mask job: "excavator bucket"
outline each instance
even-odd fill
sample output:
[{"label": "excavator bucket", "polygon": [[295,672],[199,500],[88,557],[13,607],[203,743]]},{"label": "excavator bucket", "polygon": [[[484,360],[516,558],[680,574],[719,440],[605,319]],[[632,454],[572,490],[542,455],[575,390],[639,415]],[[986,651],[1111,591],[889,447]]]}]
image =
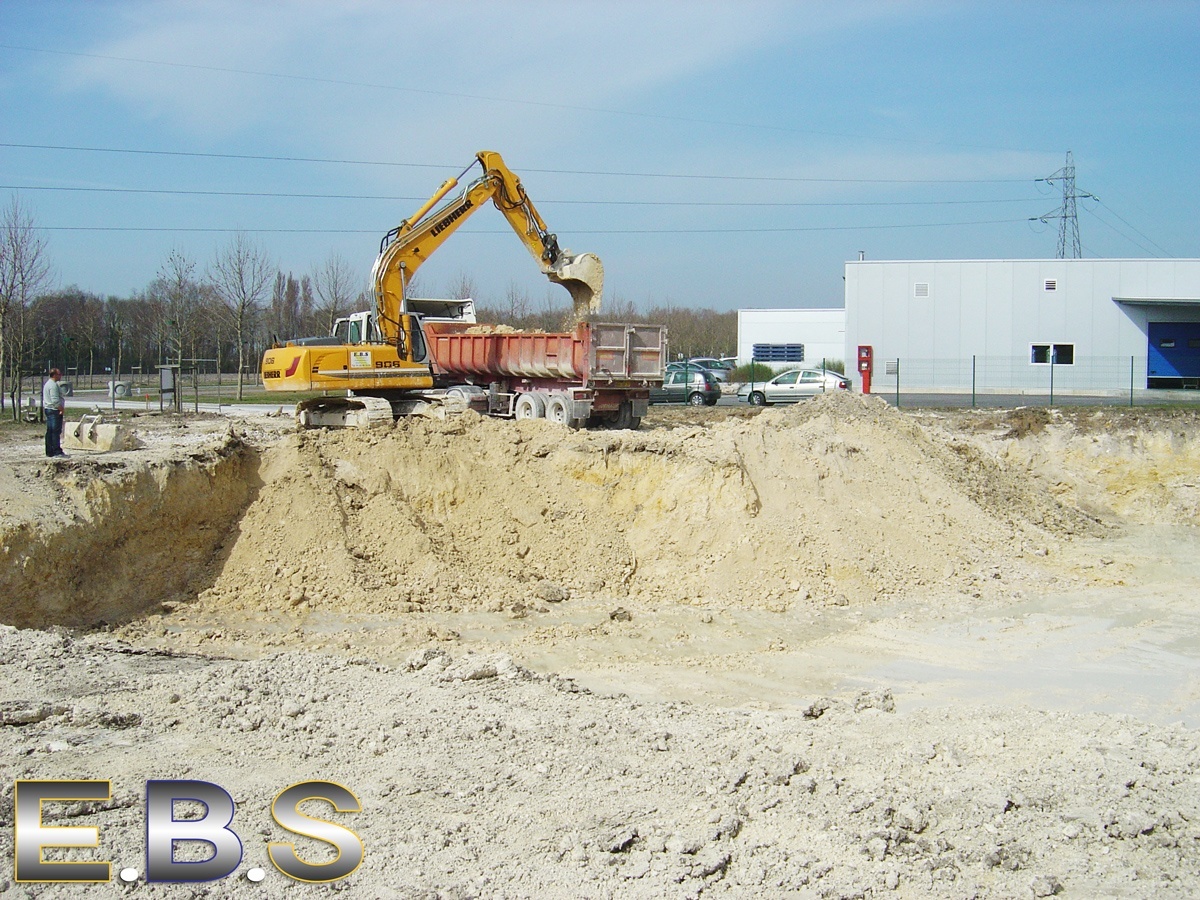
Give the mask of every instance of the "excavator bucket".
[{"label": "excavator bucket", "polygon": [[144,446],[137,437],[136,431],[130,426],[118,423],[105,423],[100,415],[83,415],[78,423],[67,423],[62,436],[63,449],[80,451],[103,452],[140,449]]},{"label": "excavator bucket", "polygon": [[571,295],[576,319],[582,321],[590,314],[598,312],[601,306],[604,272],[602,262],[595,254],[583,253],[572,256],[563,256],[561,262],[547,273],[551,281],[563,285]]}]

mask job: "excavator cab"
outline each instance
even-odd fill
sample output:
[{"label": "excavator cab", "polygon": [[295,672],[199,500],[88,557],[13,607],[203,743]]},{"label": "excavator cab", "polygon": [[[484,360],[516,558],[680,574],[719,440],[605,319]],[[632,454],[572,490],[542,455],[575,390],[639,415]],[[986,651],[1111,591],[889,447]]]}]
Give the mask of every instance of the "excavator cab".
[{"label": "excavator cab", "polygon": [[374,316],[371,312],[360,312],[347,317],[336,319],[331,336],[336,339],[338,344],[345,345],[354,345],[366,343],[383,343],[384,339]]}]

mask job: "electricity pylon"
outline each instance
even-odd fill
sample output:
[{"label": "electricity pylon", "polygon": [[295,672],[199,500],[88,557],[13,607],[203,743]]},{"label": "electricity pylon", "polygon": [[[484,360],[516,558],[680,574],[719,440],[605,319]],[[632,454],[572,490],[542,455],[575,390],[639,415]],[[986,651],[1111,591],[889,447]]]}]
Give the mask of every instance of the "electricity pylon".
[{"label": "electricity pylon", "polygon": [[1082,251],[1077,212],[1077,198],[1099,199],[1089,192],[1076,192],[1075,171],[1072,152],[1068,150],[1066,156],[1066,165],[1050,176],[1036,180],[1052,185],[1058,180],[1062,186],[1062,203],[1059,209],[1038,217],[1038,221],[1048,224],[1051,219],[1059,219],[1059,231],[1057,251],[1057,258],[1062,259],[1067,258],[1068,234],[1072,252],[1070,258],[1082,258]]}]

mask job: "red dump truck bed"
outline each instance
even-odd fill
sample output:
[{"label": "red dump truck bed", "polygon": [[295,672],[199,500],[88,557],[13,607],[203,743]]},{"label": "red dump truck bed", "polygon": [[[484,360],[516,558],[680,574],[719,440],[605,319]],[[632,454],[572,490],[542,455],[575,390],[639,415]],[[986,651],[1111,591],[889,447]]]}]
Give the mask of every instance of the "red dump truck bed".
[{"label": "red dump truck bed", "polygon": [[666,329],[662,326],[609,323],[583,323],[570,333],[483,332],[480,326],[426,322],[425,331],[436,375],[446,379],[469,380],[477,384],[499,382],[504,390],[513,390],[515,385],[560,389],[573,386],[598,389],[645,388],[662,380],[666,358]]}]

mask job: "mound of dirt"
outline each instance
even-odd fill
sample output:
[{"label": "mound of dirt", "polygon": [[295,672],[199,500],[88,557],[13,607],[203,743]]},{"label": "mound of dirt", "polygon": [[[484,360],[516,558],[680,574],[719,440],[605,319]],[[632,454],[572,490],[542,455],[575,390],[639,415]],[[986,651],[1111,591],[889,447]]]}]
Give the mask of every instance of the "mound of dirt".
[{"label": "mound of dirt", "polygon": [[1138,523],[1200,525],[1200,439],[1200,428],[1194,418],[1171,423],[1137,423],[1130,427],[1097,428],[1095,421],[1083,424],[1068,419],[1048,426],[1046,437],[1035,444],[1022,442],[1008,448],[1004,461],[1010,468],[1025,467],[1051,488],[1061,500],[1100,516]]},{"label": "mound of dirt", "polygon": [[240,522],[218,576],[201,601],[241,609],[331,609],[360,612],[465,610],[553,602],[583,594],[666,602],[772,608],[801,601],[855,603],[912,590],[982,590],[1023,575],[1026,544],[1042,545],[1095,526],[1079,509],[1062,505],[964,440],[924,428],[873,398],[832,394],[800,407],[698,427],[628,432],[569,432],[545,421],[500,421],[469,414],[444,421],[410,417],[383,432],[307,432],[293,435],[264,453],[261,491]]}]

